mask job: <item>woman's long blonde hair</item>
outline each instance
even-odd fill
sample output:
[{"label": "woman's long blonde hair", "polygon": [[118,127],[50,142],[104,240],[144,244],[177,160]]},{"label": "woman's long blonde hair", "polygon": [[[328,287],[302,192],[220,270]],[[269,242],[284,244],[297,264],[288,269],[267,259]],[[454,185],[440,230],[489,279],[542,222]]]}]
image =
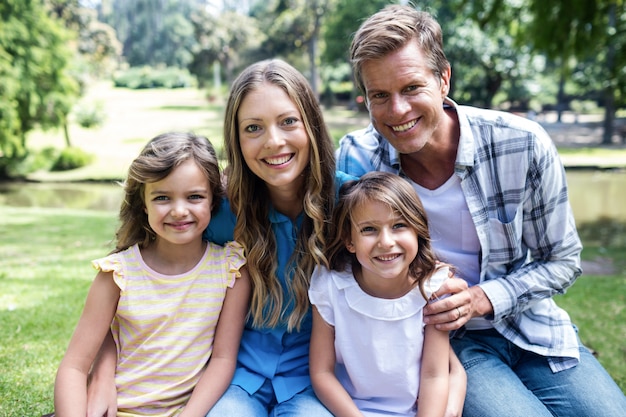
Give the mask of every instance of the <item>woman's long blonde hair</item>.
[{"label": "woman's long blonde hair", "polygon": [[[227,189],[231,207],[237,219],[233,237],[245,248],[248,266],[253,285],[253,291],[250,311],[253,325],[257,327],[274,327],[285,324],[289,330],[299,329],[309,309],[308,290],[312,270],[316,264],[328,265],[323,250],[335,199],[334,182],[335,163],[333,142],[327,130],[319,104],[307,81],[299,71],[281,60],[267,60],[252,65],[245,69],[233,83],[226,107],[224,129],[225,145],[229,161]],[[310,141],[310,160],[304,176],[305,182],[302,192],[304,218],[294,251],[286,267],[284,273],[288,296],[286,300],[277,275],[277,246],[269,218],[270,203],[266,184],[249,169],[244,160],[240,145],[238,125],[238,112],[241,104],[247,94],[260,87],[265,82],[282,88],[299,110]]]}]

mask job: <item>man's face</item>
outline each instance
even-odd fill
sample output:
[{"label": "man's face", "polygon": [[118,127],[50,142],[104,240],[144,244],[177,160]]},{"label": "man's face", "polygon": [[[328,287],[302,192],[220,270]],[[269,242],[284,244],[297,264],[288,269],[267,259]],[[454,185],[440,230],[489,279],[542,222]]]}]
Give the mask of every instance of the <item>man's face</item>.
[{"label": "man's face", "polygon": [[436,76],[427,64],[426,58],[414,39],[403,47],[379,59],[367,61],[362,65],[362,74],[371,120],[375,128],[401,153],[409,154],[420,151],[437,133],[437,129],[444,114],[443,101],[447,94],[449,86],[449,72],[440,77]]}]

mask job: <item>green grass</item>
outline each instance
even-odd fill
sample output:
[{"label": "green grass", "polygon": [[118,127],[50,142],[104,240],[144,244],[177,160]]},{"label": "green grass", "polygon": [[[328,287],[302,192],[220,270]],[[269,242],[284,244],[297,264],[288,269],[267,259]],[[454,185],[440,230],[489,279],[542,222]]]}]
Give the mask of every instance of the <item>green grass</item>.
[{"label": "green grass", "polygon": [[573,166],[580,167],[599,168],[626,167],[626,147],[617,148],[615,147],[559,147],[558,152],[565,166]]},{"label": "green grass", "polygon": [[110,240],[116,225],[115,213],[58,209],[12,208],[0,207],[2,244],[0,250],[0,331],[2,338],[0,350],[0,417],[38,416],[53,410],[53,386],[55,372],[82,309],[88,288],[96,272],[90,267],[90,260],[103,256],[110,250]]},{"label": "green grass", "polygon": [[[117,223],[115,213],[86,210],[74,210],[45,208],[12,208],[0,206],[0,234],[2,241],[0,248],[0,331],[2,338],[0,350],[0,417],[37,416],[52,411],[54,375],[82,309],[88,288],[95,274],[90,264],[90,260],[103,256],[111,249],[111,239]],[[618,383],[622,390],[626,390],[626,349],[623,344],[626,333],[626,264],[618,262],[625,248],[592,247],[584,251],[585,258],[594,259],[598,256],[615,257],[617,269],[615,274],[607,276],[583,276],[565,295],[557,297],[557,302],[568,310],[579,328],[582,340],[597,352],[600,361]]]}]

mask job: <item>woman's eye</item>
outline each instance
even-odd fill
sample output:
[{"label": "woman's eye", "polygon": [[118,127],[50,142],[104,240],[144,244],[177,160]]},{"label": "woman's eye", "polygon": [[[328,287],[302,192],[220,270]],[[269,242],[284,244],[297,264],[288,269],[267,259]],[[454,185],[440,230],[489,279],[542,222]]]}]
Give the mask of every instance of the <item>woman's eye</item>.
[{"label": "woman's eye", "polygon": [[284,124],[287,125],[292,125],[298,122],[298,119],[293,117],[288,117],[290,118],[285,119]]},{"label": "woman's eye", "polygon": [[247,132],[248,132],[252,133],[258,131],[260,129],[258,125],[250,125],[245,128],[246,133]]}]

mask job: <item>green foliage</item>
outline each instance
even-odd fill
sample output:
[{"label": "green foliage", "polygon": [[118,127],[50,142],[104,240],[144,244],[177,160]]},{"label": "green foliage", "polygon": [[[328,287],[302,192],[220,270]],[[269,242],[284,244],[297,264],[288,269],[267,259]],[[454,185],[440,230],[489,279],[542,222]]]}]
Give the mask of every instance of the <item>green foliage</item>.
[{"label": "green foliage", "polygon": [[188,70],[172,67],[160,69],[149,67],[134,67],[124,71],[120,71],[114,75],[114,83],[116,87],[122,87],[134,89],[153,88],[179,88],[195,86],[195,80]]},{"label": "green foliage", "polygon": [[345,62],[349,62],[349,49],[352,37],[362,22],[368,17],[388,4],[397,2],[386,0],[367,1],[355,0],[338,0],[328,15],[322,32],[322,36],[325,46],[321,56],[322,62],[332,65]]},{"label": "green foliage", "polygon": [[190,17],[196,10],[199,2],[192,0],[164,0],[160,1],[148,0],[113,0],[100,9],[102,20],[112,26],[116,31],[119,39],[123,45],[123,54],[129,66],[156,66],[160,65],[184,68],[192,61],[193,57],[192,51],[196,48],[197,42],[194,35]]},{"label": "green foliage", "polygon": [[79,168],[88,165],[94,160],[94,156],[87,153],[80,148],[72,147],[66,147],[61,152],[54,163],[51,168],[52,171],[64,171]]},{"label": "green foliage", "polygon": [[71,51],[68,45],[71,38],[70,33],[58,22],[49,17],[42,1],[27,1],[9,0],[0,3],[0,94],[2,98],[0,106],[0,177],[6,176],[14,166],[27,156],[26,134],[37,126],[44,128],[56,127],[64,124],[72,105],[79,93],[78,83],[69,73],[69,66]]}]

